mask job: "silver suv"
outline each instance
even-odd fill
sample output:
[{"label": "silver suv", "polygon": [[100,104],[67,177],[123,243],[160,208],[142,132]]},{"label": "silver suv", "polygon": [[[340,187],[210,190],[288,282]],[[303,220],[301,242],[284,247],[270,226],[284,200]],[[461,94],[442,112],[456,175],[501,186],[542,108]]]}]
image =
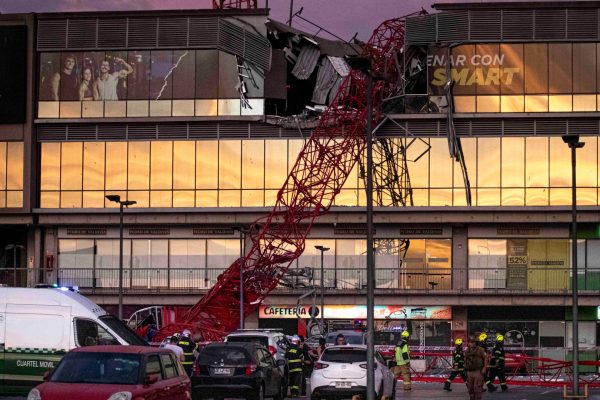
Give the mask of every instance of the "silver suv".
[{"label": "silver suv", "polygon": [[[259,343],[268,349],[274,358],[276,363],[279,360],[285,360],[285,354],[290,344],[281,329],[239,329],[226,336],[225,341],[228,342],[254,342]],[[285,366],[281,368],[285,373]]]}]

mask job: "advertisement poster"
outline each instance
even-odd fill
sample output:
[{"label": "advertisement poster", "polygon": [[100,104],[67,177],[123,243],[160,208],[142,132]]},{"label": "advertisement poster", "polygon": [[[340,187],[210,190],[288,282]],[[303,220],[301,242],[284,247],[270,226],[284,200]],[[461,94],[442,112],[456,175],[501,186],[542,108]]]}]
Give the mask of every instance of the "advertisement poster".
[{"label": "advertisement poster", "polygon": [[[407,320],[424,319],[450,320],[452,316],[451,306],[423,306],[375,305],[374,318],[382,320]],[[315,314],[316,317],[320,317],[320,311],[318,306],[314,309],[310,306],[266,305],[261,305],[259,311],[259,318],[264,318],[287,319],[300,317],[303,318],[310,318],[311,314]],[[324,305],[324,318],[329,319],[367,319],[367,310],[366,305]]]}]

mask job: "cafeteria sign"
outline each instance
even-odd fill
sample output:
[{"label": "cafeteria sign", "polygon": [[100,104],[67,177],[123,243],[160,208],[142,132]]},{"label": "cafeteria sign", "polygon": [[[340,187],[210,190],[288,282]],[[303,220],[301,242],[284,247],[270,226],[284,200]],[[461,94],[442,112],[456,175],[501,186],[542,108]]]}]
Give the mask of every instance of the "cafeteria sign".
[{"label": "cafeteria sign", "polygon": [[[422,306],[376,305],[374,308],[374,318],[382,320],[400,320],[431,319],[448,320],[452,318],[451,306]],[[310,318],[310,306],[264,305],[259,307],[259,318],[280,319],[293,319],[299,316],[302,318]],[[367,310],[366,305],[324,305],[324,318],[331,319],[367,319]]]}]

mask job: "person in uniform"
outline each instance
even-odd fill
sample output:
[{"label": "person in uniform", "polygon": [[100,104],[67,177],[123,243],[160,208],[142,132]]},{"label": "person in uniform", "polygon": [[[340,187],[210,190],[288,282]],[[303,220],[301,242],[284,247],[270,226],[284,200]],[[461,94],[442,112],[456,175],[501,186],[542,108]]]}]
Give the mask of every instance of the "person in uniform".
[{"label": "person in uniform", "polygon": [[288,375],[287,379],[290,390],[290,397],[298,397],[300,393],[303,376],[303,355],[302,351],[299,347],[300,338],[297,335],[292,338],[292,343],[287,350],[285,356],[288,362]]},{"label": "person in uniform", "polygon": [[480,347],[474,338],[469,340],[467,349],[464,355],[465,363],[465,368],[467,375],[467,386],[470,397],[470,400],[481,400],[482,396],[484,380],[483,377],[485,376],[487,369],[487,357],[485,352],[481,346]]},{"label": "person in uniform", "polygon": [[462,338],[457,338],[454,343],[455,343],[455,348],[452,353],[453,359],[452,371],[449,377],[446,381],[443,389],[447,391],[451,391],[450,387],[453,380],[459,375],[460,375],[463,380],[463,382],[467,383],[467,374],[466,376],[464,365],[463,340]]},{"label": "person in uniform", "polygon": [[408,344],[408,340],[410,333],[405,329],[401,334],[401,341],[396,345],[395,350],[395,356],[396,366],[394,369],[394,374],[396,379],[402,374],[403,386],[405,391],[411,390],[410,356]]},{"label": "person in uniform", "polygon": [[196,346],[191,337],[191,333],[189,329],[185,329],[182,334],[177,345],[183,349],[184,359],[182,363],[185,370],[189,377],[191,377],[193,369],[194,357],[194,350]]},{"label": "person in uniform", "polygon": [[496,377],[497,376],[499,380],[502,392],[508,389],[506,382],[505,371],[505,352],[503,347],[504,339],[502,334],[497,335],[495,344],[491,352],[491,356],[489,364],[489,373],[485,382],[490,392],[496,391],[497,387],[493,384]]}]

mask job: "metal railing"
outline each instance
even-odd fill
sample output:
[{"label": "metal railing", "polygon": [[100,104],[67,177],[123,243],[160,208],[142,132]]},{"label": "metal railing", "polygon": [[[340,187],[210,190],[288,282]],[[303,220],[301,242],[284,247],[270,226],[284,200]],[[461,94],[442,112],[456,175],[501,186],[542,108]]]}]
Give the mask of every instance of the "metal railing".
[{"label": "metal railing", "polygon": [[[480,293],[569,293],[571,288],[571,268],[520,268],[433,268],[406,269],[375,268],[376,290],[431,292]],[[87,268],[32,269],[28,268],[0,268],[0,284],[21,287],[33,287],[38,283],[55,284],[63,286],[77,286],[84,291],[114,293],[118,290],[118,268]],[[125,292],[201,292],[209,289],[216,283],[218,276],[225,270],[221,268],[125,268],[123,272],[123,287]],[[366,290],[366,269],[324,269],[323,286],[328,292],[332,290],[343,291]],[[278,291],[292,291],[314,286],[318,291],[321,286],[320,270],[313,270],[312,279],[300,276],[296,276],[277,287]],[[579,291],[600,291],[600,269],[582,269],[578,275]]]}]

